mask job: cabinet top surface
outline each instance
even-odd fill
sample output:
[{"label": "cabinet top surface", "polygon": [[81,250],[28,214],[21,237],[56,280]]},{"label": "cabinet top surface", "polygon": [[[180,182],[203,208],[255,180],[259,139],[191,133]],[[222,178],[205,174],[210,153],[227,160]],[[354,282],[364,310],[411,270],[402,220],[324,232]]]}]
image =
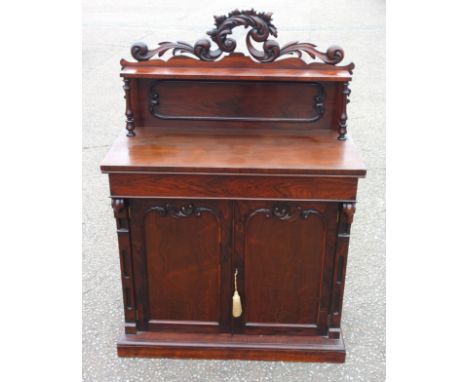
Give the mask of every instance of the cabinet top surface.
[{"label": "cabinet top surface", "polygon": [[366,169],[351,139],[340,141],[336,139],[336,132],[331,130],[322,130],[299,135],[282,132],[272,133],[228,131],[208,129],[189,133],[172,129],[162,129],[140,128],[136,136],[131,138],[127,138],[124,131],[119,136],[101,164],[101,169],[103,173],[120,172],[134,172],[199,173],[214,174],[219,173],[325,175],[363,177],[366,173]]}]

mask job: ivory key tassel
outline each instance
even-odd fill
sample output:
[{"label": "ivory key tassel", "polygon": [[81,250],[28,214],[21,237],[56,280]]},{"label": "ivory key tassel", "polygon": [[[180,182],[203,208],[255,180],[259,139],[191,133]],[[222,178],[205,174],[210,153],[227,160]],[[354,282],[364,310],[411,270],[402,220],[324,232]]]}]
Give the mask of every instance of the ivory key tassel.
[{"label": "ivory key tassel", "polygon": [[240,317],[242,313],[242,308],[241,299],[237,289],[237,279],[238,271],[236,268],[235,275],[234,274],[235,278],[234,282],[235,284],[235,289],[233,297],[232,314],[234,318]]}]

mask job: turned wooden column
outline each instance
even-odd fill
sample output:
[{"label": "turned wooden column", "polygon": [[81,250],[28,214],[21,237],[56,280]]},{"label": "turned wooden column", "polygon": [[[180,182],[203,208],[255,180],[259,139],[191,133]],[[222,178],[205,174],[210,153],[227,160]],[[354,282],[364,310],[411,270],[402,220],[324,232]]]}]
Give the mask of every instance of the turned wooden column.
[{"label": "turned wooden column", "polygon": [[349,82],[345,82],[342,86],[342,109],[339,122],[339,134],[338,139],[341,140],[345,140],[348,138],[346,137],[347,131],[347,121],[348,117],[347,112],[347,105],[350,101],[349,100],[349,95],[351,94],[351,90],[349,88]]},{"label": "turned wooden column", "polygon": [[126,117],[126,121],[127,137],[131,137],[135,136],[134,128],[135,130],[134,114],[132,109],[131,100],[130,89],[131,79],[127,78],[123,78],[124,84],[123,88],[125,92],[125,96],[124,97],[126,101],[126,109],[125,113]]}]

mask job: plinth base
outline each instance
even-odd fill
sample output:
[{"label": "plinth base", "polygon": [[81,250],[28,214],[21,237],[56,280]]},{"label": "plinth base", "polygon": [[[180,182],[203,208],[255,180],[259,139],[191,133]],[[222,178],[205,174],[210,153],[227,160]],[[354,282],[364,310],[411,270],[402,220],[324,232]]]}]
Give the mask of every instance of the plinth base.
[{"label": "plinth base", "polygon": [[216,334],[203,334],[159,332],[139,332],[135,334],[123,334],[117,344],[118,355],[122,357],[149,357],[172,358],[217,359],[264,360],[272,361],[274,360],[289,361],[314,362],[329,362],[344,363],[346,353],[341,334],[339,339],[331,339],[327,337],[251,335],[230,334],[226,333]]}]

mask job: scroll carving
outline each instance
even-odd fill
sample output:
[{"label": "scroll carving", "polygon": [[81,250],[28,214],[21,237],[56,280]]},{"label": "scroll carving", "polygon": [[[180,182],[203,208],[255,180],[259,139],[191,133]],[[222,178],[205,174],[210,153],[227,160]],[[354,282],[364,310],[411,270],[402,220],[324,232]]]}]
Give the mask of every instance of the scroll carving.
[{"label": "scroll carving", "polygon": [[[150,50],[146,44],[140,42],[133,45],[131,49],[132,56],[138,61],[146,61],[155,56],[160,57],[172,49],[172,54],[185,53],[192,55],[203,61],[214,61],[226,53],[231,53],[235,51],[237,44],[235,40],[228,37],[236,27],[243,26],[249,29],[246,36],[246,45],[251,56],[256,60],[263,63],[272,62],[284,55],[294,54],[301,58],[304,52],[313,59],[319,59],[327,64],[336,65],[344,59],[344,50],[337,46],[330,46],[326,52],[319,51],[314,44],[295,41],[288,43],[282,47],[275,40],[269,39],[270,35],[277,38],[278,32],[272,21],[272,13],[257,12],[253,9],[240,11],[236,9],[225,16],[215,16],[215,28],[206,33],[212,40],[200,39],[193,45],[182,41],[172,42],[161,42],[157,48]],[[262,43],[262,50],[254,47],[253,42]],[[211,41],[215,43],[217,47],[211,50]]]},{"label": "scroll carving", "polygon": [[[180,218],[197,217],[201,217],[203,213],[209,213],[215,218],[217,222],[218,232],[218,236],[221,243],[222,232],[221,227],[225,224],[223,214],[215,208],[211,208],[202,206],[196,206],[191,203],[177,207],[168,203],[164,205],[157,205],[150,208],[145,212],[145,218],[152,212],[156,212],[159,216],[164,217]],[[221,244],[222,248],[221,249],[221,260],[224,262],[228,260],[228,252],[226,248],[225,249],[225,244]]]},{"label": "scroll carving", "polygon": [[182,218],[191,216],[195,216],[199,217],[203,212],[207,212],[217,216],[216,212],[209,208],[205,207],[195,206],[191,204],[180,206],[182,207],[176,207],[167,203],[165,206],[156,206],[152,207],[149,211],[154,211],[158,212],[160,216],[171,216],[177,218]]},{"label": "scroll carving", "polygon": [[280,204],[282,205],[275,205],[270,208],[264,208],[258,209],[254,211],[250,214],[248,218],[250,218],[259,213],[263,213],[267,219],[274,218],[284,221],[293,221],[299,218],[306,220],[312,215],[315,215],[324,220],[322,214],[318,211],[312,208],[308,209],[304,209],[300,206],[294,206],[286,205]]}]

